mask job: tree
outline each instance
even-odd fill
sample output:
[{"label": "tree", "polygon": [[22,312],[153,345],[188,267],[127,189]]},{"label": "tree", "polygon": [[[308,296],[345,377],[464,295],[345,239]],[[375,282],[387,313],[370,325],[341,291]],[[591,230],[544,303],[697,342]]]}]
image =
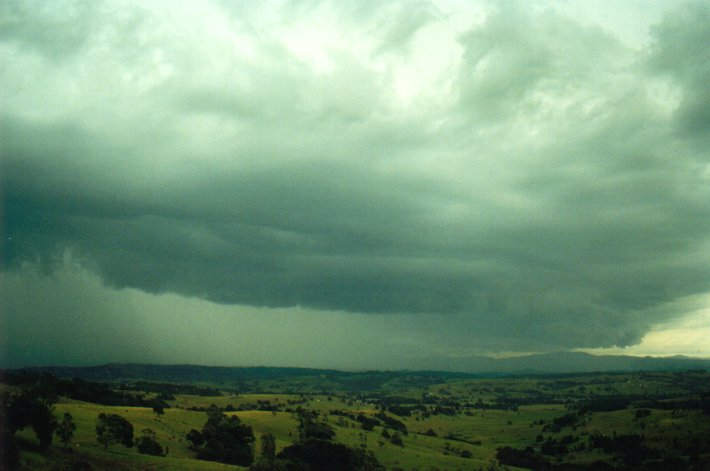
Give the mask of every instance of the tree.
[{"label": "tree", "polygon": [[192,429],[186,435],[186,439],[191,443],[190,447],[193,451],[197,449],[205,442],[204,438],[198,430]]},{"label": "tree", "polygon": [[700,397],[701,403],[701,407],[704,414],[709,415],[710,415],[710,391],[706,391],[708,392],[701,393]]},{"label": "tree", "polygon": [[399,432],[395,432],[391,437],[390,442],[394,445],[402,447],[404,446],[402,438]]},{"label": "tree", "polygon": [[318,415],[317,411],[300,410],[298,412],[299,427],[298,425],[299,437],[301,440],[305,440],[309,438],[313,438],[323,440],[332,440],[335,435],[334,429],[329,425],[323,422],[317,421]]},{"label": "tree", "polygon": [[252,428],[241,423],[240,419],[235,415],[227,416],[213,404],[207,411],[208,418],[201,432],[192,429],[185,437],[193,444],[193,448],[197,453],[197,458],[199,459],[243,466],[249,466],[254,460],[253,444],[254,438]]},{"label": "tree", "polygon": [[116,414],[106,414],[102,413],[98,416],[96,428],[97,441],[107,449],[110,444],[115,443],[120,443],[129,448],[133,446],[133,426],[124,418]]},{"label": "tree", "polygon": [[65,411],[62,421],[58,425],[56,432],[57,435],[60,439],[63,444],[65,449],[67,449],[76,429],[76,425],[74,422],[71,414]]},{"label": "tree", "polygon": [[276,463],[284,462],[292,464],[286,469],[307,469],[311,471],[329,471],[333,470],[346,471],[384,471],[384,467],[379,463],[372,453],[361,449],[351,448],[345,445],[325,440],[309,438],[285,448],[277,455]]},{"label": "tree", "polygon": [[164,456],[164,452],[162,447],[157,441],[155,432],[150,429],[151,428],[147,428],[142,430],[143,435],[136,441],[136,446],[138,453],[156,456]]},{"label": "tree", "polygon": [[7,406],[6,413],[6,419],[11,438],[19,430],[27,426],[31,426],[38,440],[41,449],[48,448],[51,444],[54,431],[57,427],[57,421],[53,414],[53,405],[57,399],[56,393],[41,383],[25,389],[18,395],[11,398]]},{"label": "tree", "polygon": [[261,454],[262,458],[269,460],[274,460],[276,453],[276,444],[275,437],[272,433],[268,433],[261,436]]}]

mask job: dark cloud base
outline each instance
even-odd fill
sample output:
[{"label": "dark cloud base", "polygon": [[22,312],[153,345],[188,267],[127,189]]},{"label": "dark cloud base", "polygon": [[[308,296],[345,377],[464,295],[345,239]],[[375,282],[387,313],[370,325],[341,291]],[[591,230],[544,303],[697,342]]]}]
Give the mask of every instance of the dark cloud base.
[{"label": "dark cloud base", "polygon": [[[51,273],[68,254],[113,288],[131,287],[150,293],[177,293],[218,303],[352,312],[361,315],[412,314],[426,332],[427,317],[448,327],[431,333],[458,344],[481,341],[509,351],[634,345],[652,325],[672,314],[658,309],[681,298],[710,291],[710,160],[708,150],[708,48],[708,7],[698,2],[668,17],[654,29],[655,41],[641,61],[604,31],[583,28],[567,17],[541,17],[525,11],[491,13],[483,24],[458,38],[464,54],[454,78],[453,104],[421,116],[387,109],[388,77],[375,77],[356,57],[336,56],[334,69],[349,77],[338,94],[317,93],[323,83],[316,73],[292,61],[277,69],[289,51],[262,44],[264,60],[243,64],[249,91],[233,87],[214,87],[197,79],[168,79],[163,86],[135,92],[134,112],[108,107],[94,111],[106,119],[70,114],[37,118],[10,107],[2,118],[2,265],[10,271],[35,262]],[[77,65],[79,53],[96,42],[104,17],[83,41],[67,38],[67,46],[78,51],[46,63],[46,72]],[[383,33],[380,55],[408,50],[406,37],[441,16],[424,15],[411,31]],[[6,48],[35,57],[51,54],[17,29],[1,38]],[[671,113],[641,87],[663,80],[681,96]],[[125,73],[140,69],[154,43],[137,50],[118,69]],[[186,67],[167,43],[163,51],[177,69]],[[147,17],[134,28],[148,27],[156,19]],[[361,83],[351,83],[351,74],[364,74]],[[196,107],[184,97],[193,97],[207,108]],[[361,11],[363,24],[377,19]],[[99,90],[99,97],[111,97],[111,91]],[[431,121],[446,123],[432,130]],[[149,101],[150,113],[139,105]]]}]

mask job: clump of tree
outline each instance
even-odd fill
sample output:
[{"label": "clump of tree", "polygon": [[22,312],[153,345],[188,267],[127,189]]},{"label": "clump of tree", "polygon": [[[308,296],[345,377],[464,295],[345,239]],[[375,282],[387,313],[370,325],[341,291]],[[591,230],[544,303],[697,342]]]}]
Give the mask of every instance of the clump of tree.
[{"label": "clump of tree", "polygon": [[128,449],[134,445],[133,440],[134,432],[133,425],[120,415],[114,414],[108,414],[102,413],[98,416],[95,429],[97,438],[97,442],[103,446],[105,451],[112,443],[119,443]]},{"label": "clump of tree", "polygon": [[384,471],[385,469],[376,459],[372,453],[362,449],[349,447],[345,445],[325,440],[310,438],[284,448],[277,456],[276,465],[282,467],[266,468],[260,469],[295,469],[311,471],[329,471],[333,470],[350,471]]},{"label": "clump of tree", "polygon": [[148,381],[133,381],[133,382],[122,384],[119,388],[125,390],[130,390],[146,392],[152,392],[157,393],[159,399],[168,400],[175,400],[175,394],[181,394],[194,395],[206,397],[215,397],[223,395],[219,389],[212,387],[198,386],[190,384],[182,384],[164,383]]},{"label": "clump of tree", "polygon": [[207,412],[208,418],[201,432],[193,429],[185,436],[191,444],[191,448],[197,453],[197,458],[208,461],[214,461],[243,466],[250,466],[254,459],[253,444],[255,439],[251,427],[243,424],[236,415],[226,416],[216,405],[211,405]]},{"label": "clump of tree", "polygon": [[398,404],[392,404],[387,407],[387,410],[391,413],[397,415],[401,417],[407,417],[411,416],[413,408],[406,406]]},{"label": "clump of tree", "polygon": [[402,447],[404,446],[403,440],[399,432],[394,432],[390,439],[390,442],[394,445]]},{"label": "clump of tree", "polygon": [[611,412],[619,410],[623,410],[629,407],[631,400],[629,397],[612,395],[611,396],[601,397],[597,397],[581,405],[580,410],[580,415],[589,412]]},{"label": "clump of tree", "polygon": [[201,432],[195,429],[191,429],[186,435],[186,439],[190,442],[189,448],[194,451],[197,451],[204,443],[204,438]]},{"label": "clump of tree", "polygon": [[261,457],[250,467],[250,471],[287,471],[288,467],[286,461],[276,459],[276,443],[275,436],[271,433],[261,434],[260,440],[261,442]]},{"label": "clump of tree", "polygon": [[384,471],[384,467],[378,462],[372,453],[367,450],[365,444],[360,448],[351,448],[345,445],[331,442],[336,433],[328,424],[320,420],[317,411],[300,409],[296,412],[299,423],[298,428],[299,435],[296,443],[286,447],[279,453],[275,455],[275,438],[270,434],[262,435],[262,456],[249,470],[254,471],[279,471],[283,470],[316,471],[329,471],[333,470],[348,471]]},{"label": "clump of tree", "polygon": [[561,431],[564,427],[575,427],[580,419],[580,416],[573,412],[571,412],[559,417],[552,419],[552,422],[550,424],[546,424],[542,429],[543,432],[552,432],[556,433]]},{"label": "clump of tree", "polygon": [[[16,469],[19,465],[19,451],[15,443],[14,436],[10,434],[6,427],[2,426],[0,429],[0,469]],[[3,409],[0,405],[0,420],[3,424],[6,423],[6,418],[2,415]]]},{"label": "clump of tree", "polygon": [[325,422],[318,420],[318,411],[310,410],[299,409],[297,412],[297,416],[299,423],[298,427],[299,437],[302,441],[311,438],[322,440],[332,440],[335,436],[335,432],[333,428]]},{"label": "clump of tree", "polygon": [[380,419],[385,427],[393,429],[400,432],[405,435],[409,434],[408,433],[406,426],[404,423],[387,415],[387,414],[383,412],[379,412],[374,416],[378,419]]},{"label": "clump of tree", "polygon": [[276,455],[276,441],[275,436],[271,433],[266,433],[261,436],[261,457],[266,460],[273,461]]},{"label": "clump of tree", "polygon": [[41,383],[22,386],[21,393],[14,395],[3,394],[0,406],[0,469],[14,469],[19,466],[19,451],[15,439],[16,432],[30,426],[37,437],[40,449],[47,449],[51,444],[54,432],[58,425],[53,413],[53,406],[58,397],[51,388],[47,388]]},{"label": "clump of tree", "polygon": [[170,404],[159,398],[146,399],[142,394],[131,394],[115,390],[107,384],[84,380],[79,378],[63,379],[46,372],[39,373],[26,371],[18,372],[3,372],[3,382],[24,387],[40,388],[45,391],[50,391],[55,397],[63,396],[82,401],[105,405],[122,406],[152,407],[158,405],[168,409]]},{"label": "clump of tree", "polygon": [[12,396],[4,401],[4,408],[6,415],[7,428],[9,432],[9,438],[11,442],[16,432],[28,426],[32,428],[39,442],[40,449],[46,449],[51,445],[53,434],[58,425],[53,413],[53,407],[57,400],[57,394],[52,390],[41,383],[23,388],[20,394]]},{"label": "clump of tree", "polygon": [[560,456],[564,455],[568,453],[568,445],[577,441],[577,438],[571,435],[567,435],[562,437],[558,440],[548,437],[546,441],[541,444],[540,449],[541,453],[545,455],[555,456]]},{"label": "clump of tree", "polygon": [[710,391],[706,391],[708,392],[701,393],[700,398],[701,408],[704,414],[709,415],[710,415]]},{"label": "clump of tree", "polygon": [[368,431],[373,431],[375,426],[381,425],[381,421],[372,417],[366,416],[362,414],[358,414],[356,418],[357,422],[361,424],[361,429]]},{"label": "clump of tree", "polygon": [[589,436],[589,449],[599,448],[607,453],[611,453],[619,455],[624,463],[631,466],[637,466],[645,459],[651,456],[652,452],[645,444],[644,436],[635,434],[617,435],[609,436],[595,433]]},{"label": "clump of tree", "polygon": [[518,449],[510,447],[502,447],[497,450],[496,456],[500,463],[505,465],[531,469],[534,470],[548,469],[550,463],[542,456],[535,451],[531,446],[524,449]]},{"label": "clump of tree", "polygon": [[142,429],[142,435],[136,442],[136,448],[139,453],[155,456],[165,456],[167,453],[157,441],[155,432],[151,428]]}]

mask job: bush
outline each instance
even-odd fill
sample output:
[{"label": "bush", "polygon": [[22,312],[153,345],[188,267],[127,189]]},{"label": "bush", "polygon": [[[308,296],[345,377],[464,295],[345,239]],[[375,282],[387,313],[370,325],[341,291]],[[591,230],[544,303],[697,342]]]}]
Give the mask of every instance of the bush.
[{"label": "bush", "polygon": [[164,452],[162,446],[156,441],[155,434],[152,430],[148,429],[143,429],[143,436],[140,437],[136,443],[136,448],[139,453],[144,454],[155,456],[164,456]]}]

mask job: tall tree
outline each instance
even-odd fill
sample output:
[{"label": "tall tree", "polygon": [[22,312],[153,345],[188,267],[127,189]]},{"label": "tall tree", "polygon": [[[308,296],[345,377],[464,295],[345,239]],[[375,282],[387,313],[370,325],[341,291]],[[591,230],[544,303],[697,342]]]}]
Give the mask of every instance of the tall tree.
[{"label": "tall tree", "polygon": [[261,436],[261,454],[262,458],[269,460],[274,460],[276,453],[276,445],[275,436],[271,433],[266,433]]},{"label": "tall tree", "polygon": [[65,412],[62,420],[58,425],[56,432],[57,435],[60,439],[63,444],[65,449],[67,449],[77,427],[73,420],[72,414]]},{"label": "tall tree", "polygon": [[101,413],[98,417],[96,427],[97,440],[106,450],[111,443],[120,443],[127,447],[133,447],[133,426],[124,418],[116,414],[107,414]]}]

